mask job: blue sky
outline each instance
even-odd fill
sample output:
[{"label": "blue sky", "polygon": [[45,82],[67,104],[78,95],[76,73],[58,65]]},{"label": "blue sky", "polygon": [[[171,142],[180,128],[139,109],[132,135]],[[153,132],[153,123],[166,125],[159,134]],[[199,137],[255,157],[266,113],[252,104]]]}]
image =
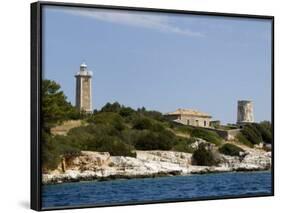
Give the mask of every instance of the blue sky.
[{"label": "blue sky", "polygon": [[271,24],[268,20],[216,17],[192,15],[179,15],[163,13],[155,13],[119,11],[96,9],[69,8],[50,6],[45,6],[43,12],[43,72],[44,78],[54,80],[59,83],[70,101],[74,104],[75,92],[75,73],[79,70],[79,66],[84,60],[93,74],[93,105],[95,109],[99,109],[106,103],[115,101],[134,108],[145,106],[147,109],[160,111],[164,113],[176,110],[178,108],[191,108],[206,112],[225,123],[236,123],[237,105],[237,100],[245,99],[254,101],[254,115],[256,121],[270,120],[271,114]]}]

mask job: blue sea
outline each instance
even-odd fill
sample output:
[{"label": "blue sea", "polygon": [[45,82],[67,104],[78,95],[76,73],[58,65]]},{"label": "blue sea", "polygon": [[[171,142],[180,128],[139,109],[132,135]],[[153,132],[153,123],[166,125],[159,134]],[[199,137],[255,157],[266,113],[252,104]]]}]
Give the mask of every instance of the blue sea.
[{"label": "blue sea", "polygon": [[271,184],[271,172],[267,171],[265,172],[244,172],[222,173],[198,175],[163,177],[135,179],[123,179],[107,181],[94,181],[86,182],[66,183],[54,185],[44,185],[42,189],[42,207],[47,208],[68,206],[99,205],[112,205],[139,202],[150,202],[193,199],[208,198],[227,196],[270,195],[272,191]]}]

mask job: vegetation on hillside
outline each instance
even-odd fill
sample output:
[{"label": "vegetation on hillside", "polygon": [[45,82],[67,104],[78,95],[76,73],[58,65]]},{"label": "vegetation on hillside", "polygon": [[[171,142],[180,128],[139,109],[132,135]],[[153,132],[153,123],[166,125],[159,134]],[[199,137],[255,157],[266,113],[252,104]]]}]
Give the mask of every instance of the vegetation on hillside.
[{"label": "vegetation on hillside", "polygon": [[217,157],[215,152],[208,149],[205,144],[200,144],[197,150],[194,151],[192,157],[193,164],[203,166],[213,166],[218,165],[220,161],[219,160]]},{"label": "vegetation on hillside", "polygon": [[240,141],[246,145],[250,146],[262,143],[262,142],[266,143],[270,143],[272,142],[272,138],[271,127],[270,123],[266,122],[260,122],[262,123],[257,123],[247,124],[242,128],[241,132],[242,134],[238,136],[239,141]]},{"label": "vegetation on hillside", "polygon": [[180,138],[175,144],[172,149],[174,151],[183,152],[192,153],[194,152],[194,148],[193,148],[189,145],[193,143],[197,140],[195,139],[197,138],[191,137],[186,139],[184,138]]},{"label": "vegetation on hillside", "polygon": [[81,117],[81,113],[74,107],[72,106],[70,102],[68,102],[66,97],[61,89],[60,85],[53,81],[48,80],[44,80],[42,83],[42,107],[43,127],[44,131],[49,132],[50,128],[61,122],[65,120],[73,119],[77,119]]},{"label": "vegetation on hillside", "polygon": [[72,153],[75,148],[66,140],[62,145],[57,145],[57,137],[52,137],[50,133],[50,129],[56,125],[60,124],[63,121],[71,119],[78,119],[82,117],[82,113],[81,113],[74,107],[68,102],[66,97],[61,89],[60,85],[53,81],[48,80],[44,80],[42,83],[42,129],[41,135],[42,145],[42,159],[44,168],[55,168],[60,160],[60,155],[71,151]]},{"label": "vegetation on hillside", "polygon": [[242,144],[248,147],[253,148],[254,146],[241,132],[236,136],[237,141]]},{"label": "vegetation on hillside", "polygon": [[194,128],[191,133],[191,136],[201,138],[205,140],[218,146],[221,145],[222,141],[222,138],[215,132],[208,130],[196,128]]},{"label": "vegetation on hillside", "polygon": [[227,143],[225,144],[224,144],[219,148],[219,152],[226,155],[235,156],[240,156],[240,153],[245,151],[241,148],[233,144]]},{"label": "vegetation on hillside", "polygon": [[[55,169],[63,156],[74,156],[79,155],[82,150],[108,152],[112,155],[119,156],[136,156],[135,150],[170,150],[193,153],[193,158],[197,165],[214,165],[218,162],[213,153],[209,151],[201,145],[198,150],[195,150],[189,145],[195,142],[196,138],[201,138],[218,146],[222,145],[223,140],[218,134],[212,131],[189,126],[185,126],[169,121],[160,112],[148,110],[144,107],[135,109],[122,105],[117,102],[105,104],[100,110],[95,110],[93,114],[87,114],[79,111],[68,102],[66,97],[58,84],[54,81],[44,80],[42,86],[42,113],[43,117],[42,140],[42,151],[43,169]],[[237,137],[239,141],[249,146],[253,146],[261,141],[265,141],[269,143],[271,140],[271,127],[270,123],[265,122],[246,126]],[[83,120],[86,125],[70,129],[66,136],[51,135],[50,129],[66,120],[72,120],[75,119]],[[227,148],[223,148],[224,152]]]}]

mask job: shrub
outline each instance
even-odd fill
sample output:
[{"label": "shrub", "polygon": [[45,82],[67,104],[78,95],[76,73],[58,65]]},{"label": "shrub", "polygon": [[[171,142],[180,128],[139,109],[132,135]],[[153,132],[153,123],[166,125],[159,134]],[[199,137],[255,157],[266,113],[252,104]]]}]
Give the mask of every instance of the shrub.
[{"label": "shrub", "polygon": [[171,132],[167,130],[163,130],[165,131],[162,131],[158,133],[157,133],[159,141],[159,145],[161,145],[158,147],[163,147],[165,151],[166,150],[170,150],[174,144],[176,138],[174,134]]},{"label": "shrub", "polygon": [[239,133],[236,137],[237,140],[241,143],[251,148],[253,148],[254,147],[252,143],[241,133]]},{"label": "shrub", "polygon": [[79,148],[81,150],[86,150],[97,151],[97,148],[96,143],[98,140],[108,136],[120,137],[121,134],[122,133],[112,126],[104,124],[97,124],[99,125],[89,124],[91,125],[71,129],[68,134],[67,138],[68,142],[67,143],[72,146],[75,147]]},{"label": "shrub", "polygon": [[81,150],[89,150],[91,145],[91,142],[94,140],[95,136],[90,130],[92,126],[93,125],[88,125],[90,126],[80,127],[74,128],[69,131],[67,136],[56,136],[56,140],[58,140],[57,144],[58,143],[62,143],[60,141],[64,139],[62,137],[65,137],[64,141],[65,140],[68,145],[73,147],[78,148]]},{"label": "shrub", "polygon": [[219,148],[219,152],[226,155],[235,156],[239,156],[240,154],[240,152],[244,152],[245,151],[241,148],[233,144],[227,143],[223,145]]},{"label": "shrub", "polygon": [[149,111],[143,110],[145,111],[141,111],[141,114],[150,118],[154,120],[162,122],[166,120],[165,119],[161,112],[155,111]]},{"label": "shrub", "polygon": [[42,157],[43,169],[56,169],[58,166],[60,161],[63,156],[72,156],[79,155],[80,153],[80,149],[79,145],[81,144],[76,144],[71,140],[69,136],[57,136],[53,137],[45,133],[43,133],[42,138]]},{"label": "shrub", "polygon": [[221,145],[222,139],[217,133],[209,130],[199,129],[200,128],[196,128],[192,130],[191,135],[193,137],[197,137],[205,140],[218,146]]},{"label": "shrub", "polygon": [[270,128],[269,128],[266,126],[261,124],[255,123],[253,124],[252,124],[259,132],[261,134],[262,140],[266,143],[271,143],[272,141],[272,134]]},{"label": "shrub", "polygon": [[247,140],[251,142],[253,144],[258,144],[262,142],[262,138],[261,135],[257,129],[252,125],[248,124],[249,125],[245,125],[241,131],[241,133],[245,136]]},{"label": "shrub", "polygon": [[[125,156],[130,156],[134,157],[135,153],[132,151],[134,148],[132,144],[126,143],[125,136],[124,132],[128,135],[126,138],[128,140],[133,139],[134,135],[129,136],[130,132],[135,133],[133,130],[125,129],[121,131],[117,128],[115,122],[114,126],[110,124],[109,120],[116,122],[115,118],[116,118],[116,113],[110,113],[109,112],[110,116],[104,115],[109,113],[99,113],[99,115],[96,124],[91,124],[87,126],[77,127],[79,128],[74,128],[70,130],[66,139],[69,145],[75,148],[79,148],[81,150],[97,151],[108,152],[112,155]],[[121,117],[117,113],[117,118]]]},{"label": "shrub", "polygon": [[164,131],[160,133],[148,131],[149,132],[144,132],[137,140],[135,143],[135,148],[141,150],[169,150],[171,149],[173,145],[174,137],[172,133],[168,131]]},{"label": "shrub", "polygon": [[193,128],[189,126],[177,126],[179,127],[175,127],[174,129],[179,132],[186,134],[191,134],[191,133],[193,130]]},{"label": "shrub", "polygon": [[187,138],[189,139],[183,138],[178,138],[175,144],[172,149],[172,150],[182,152],[193,153],[194,151],[194,149],[189,145],[194,142],[194,138]]},{"label": "shrub", "polygon": [[200,144],[197,150],[195,150],[192,156],[192,158],[193,164],[203,166],[213,166],[218,164],[219,162],[216,158],[213,152],[209,150],[206,149],[204,144]]},{"label": "shrub", "polygon": [[42,121],[42,128],[43,128],[45,132],[49,132],[51,128],[55,126],[59,123],[66,120],[71,119],[79,119],[80,117],[80,113],[78,109],[73,106],[72,106],[70,102],[68,102],[67,98],[62,90],[60,85],[54,81],[48,80],[43,80],[42,83],[42,91],[41,89],[42,95],[42,113],[43,117]]},{"label": "shrub", "polygon": [[152,131],[161,132],[165,130],[165,128],[163,124],[159,122],[155,121],[157,122],[153,122],[151,129]]},{"label": "shrub", "polygon": [[95,114],[98,114],[96,113],[92,114],[89,114],[84,121],[87,123],[94,123],[94,118]]},{"label": "shrub", "polygon": [[270,132],[272,132],[272,126],[270,121],[264,121],[260,122],[260,125],[266,129]]},{"label": "shrub", "polygon": [[118,114],[113,112],[101,112],[103,113],[99,113],[95,115],[94,114],[93,121],[96,124],[103,124],[107,125],[112,126],[118,130],[120,131],[124,129],[125,127],[124,121],[122,117]]},{"label": "shrub", "polygon": [[131,108],[129,107],[122,107],[120,110],[119,114],[123,117],[128,117],[132,115],[132,113],[133,115],[135,111]]},{"label": "shrub", "polygon": [[96,151],[104,152],[108,152],[113,156],[125,156],[136,157],[136,153],[132,151],[132,149],[133,147],[123,142],[118,138],[113,136],[106,136],[102,138],[101,138],[97,141],[95,145],[96,147]]},{"label": "shrub", "polygon": [[56,145],[57,148],[60,155],[65,156],[75,156],[80,154],[80,152],[83,148],[82,144],[75,142],[77,141],[72,140],[72,138],[68,136],[62,136],[58,135],[54,137],[52,139]]},{"label": "shrub", "polygon": [[153,124],[152,123],[151,119],[145,117],[141,117],[139,118],[134,121],[133,128],[138,130],[151,129],[152,129]]},{"label": "shrub", "polygon": [[42,132],[42,166],[43,170],[54,169],[56,169],[60,161],[60,154],[58,148],[53,140],[51,136],[44,132]]},{"label": "shrub", "polygon": [[168,120],[167,123],[168,121],[168,127],[172,129],[175,129],[177,125],[173,122]]},{"label": "shrub", "polygon": [[121,105],[117,102],[113,102],[115,103],[110,104],[112,103],[107,103],[101,108],[101,112],[112,112],[119,113],[120,109],[121,109]]}]

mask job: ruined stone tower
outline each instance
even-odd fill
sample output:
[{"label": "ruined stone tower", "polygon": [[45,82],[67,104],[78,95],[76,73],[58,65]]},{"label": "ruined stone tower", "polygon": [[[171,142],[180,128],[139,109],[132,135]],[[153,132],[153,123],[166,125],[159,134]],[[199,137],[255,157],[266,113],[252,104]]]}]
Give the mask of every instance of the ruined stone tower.
[{"label": "ruined stone tower", "polygon": [[76,106],[79,110],[84,111],[88,113],[92,113],[92,72],[87,69],[87,65],[84,63],[83,62],[80,66],[80,71],[75,75],[76,81]]},{"label": "ruined stone tower", "polygon": [[237,118],[237,124],[241,124],[250,123],[254,122],[253,103],[254,102],[247,100],[240,100],[238,101]]}]

